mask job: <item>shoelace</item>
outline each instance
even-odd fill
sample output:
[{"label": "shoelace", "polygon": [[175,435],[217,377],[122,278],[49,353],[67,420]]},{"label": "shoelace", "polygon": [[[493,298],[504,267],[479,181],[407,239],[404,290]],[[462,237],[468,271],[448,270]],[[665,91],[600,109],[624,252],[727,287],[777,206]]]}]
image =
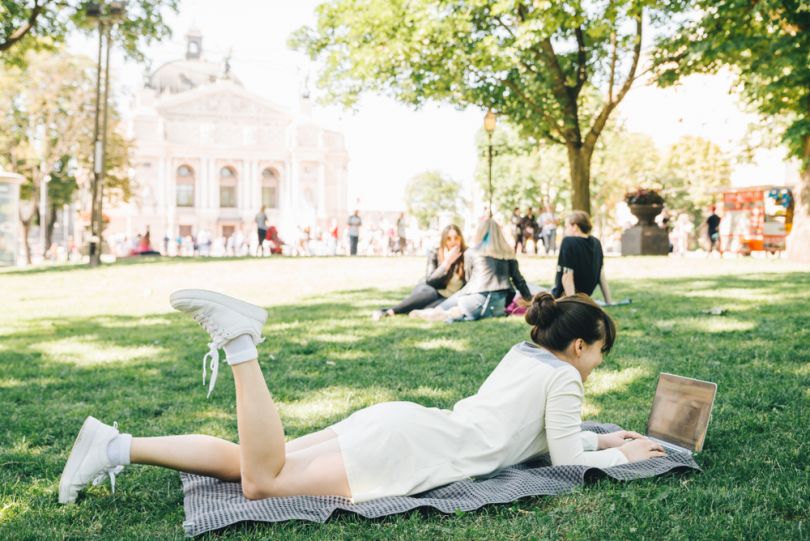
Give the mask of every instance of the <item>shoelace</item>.
[{"label": "shoelace", "polygon": [[[207,368],[211,369],[211,376],[209,380],[209,386],[207,398],[210,398],[215,386],[218,374],[220,360],[218,350],[224,346],[230,338],[211,320],[207,314],[200,312],[196,312],[192,317],[196,321],[211,335],[213,341],[208,344],[209,350],[204,356],[202,362],[202,377],[203,385],[205,385],[207,376]],[[256,343],[258,344],[263,342],[265,338],[261,337]]]},{"label": "shoelace", "polygon": [[215,342],[208,343],[209,351],[203,358],[202,365],[203,372],[202,377],[203,386],[204,384],[205,386],[207,373],[206,368],[206,362],[210,360],[211,377],[209,381],[209,387],[207,397],[209,399],[215,386],[218,374],[219,362],[219,357],[218,348]]},{"label": "shoelace", "polygon": [[[123,471],[124,467],[123,465],[119,465],[102,470],[92,482],[92,486],[97,486],[104,482],[108,476],[110,480],[112,494],[115,494],[115,485],[116,475]],[[118,429],[118,422],[113,422],[113,428]]]},{"label": "shoelace", "polygon": [[202,365],[203,371],[202,376],[203,386],[206,383],[207,371],[206,363],[211,368],[211,375],[207,397],[210,398],[216,383],[218,375],[219,361],[220,361],[218,350],[227,340],[227,338],[219,327],[213,324],[208,315],[202,312],[196,312],[192,317],[196,321],[211,335],[213,341],[208,344],[209,350],[203,358]]}]

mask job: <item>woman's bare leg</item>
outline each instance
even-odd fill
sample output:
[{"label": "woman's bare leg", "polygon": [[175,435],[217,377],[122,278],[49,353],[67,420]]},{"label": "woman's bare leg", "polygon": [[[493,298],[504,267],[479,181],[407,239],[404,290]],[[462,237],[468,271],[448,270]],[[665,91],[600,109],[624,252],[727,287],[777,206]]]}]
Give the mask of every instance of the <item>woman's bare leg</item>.
[{"label": "woman's bare leg", "polygon": [[311,495],[335,495],[351,497],[342,454],[333,430],[324,430],[292,442],[289,450],[285,441],[283,426],[276,406],[271,396],[258,363],[254,360],[232,366],[236,388],[237,413],[242,487],[246,497],[254,499],[272,496]]},{"label": "woman's bare leg", "polygon": [[285,464],[286,456],[284,429],[276,406],[272,399],[257,360],[232,365],[236,391],[237,419],[240,444],[241,471],[243,480],[263,486],[271,484]]},{"label": "woman's bare leg", "polygon": [[181,471],[214,477],[226,481],[239,481],[241,474],[239,445],[229,441],[211,436],[201,435],[180,435],[175,436],[132,438],[130,453],[130,463],[161,466]]},{"label": "woman's bare leg", "polygon": [[290,454],[302,451],[318,445],[322,443],[336,438],[337,434],[331,429],[327,428],[319,431],[296,438],[287,442],[286,445],[286,455],[289,456]]}]

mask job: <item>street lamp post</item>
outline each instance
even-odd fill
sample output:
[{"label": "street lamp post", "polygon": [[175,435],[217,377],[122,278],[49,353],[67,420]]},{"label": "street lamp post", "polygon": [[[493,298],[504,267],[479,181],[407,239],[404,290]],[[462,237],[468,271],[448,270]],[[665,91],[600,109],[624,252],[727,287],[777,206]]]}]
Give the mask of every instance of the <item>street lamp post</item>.
[{"label": "street lamp post", "polygon": [[[103,224],[103,184],[105,168],[107,127],[108,121],[109,75],[111,43],[111,30],[113,25],[124,13],[123,2],[113,1],[108,4],[91,2],[87,5],[86,10],[88,17],[98,20],[99,40],[97,71],[96,99],[94,132],[92,197],[91,206],[91,233],[88,251],[90,266],[97,266],[100,262],[103,240],[102,234]],[[107,49],[104,65],[104,72],[103,107],[101,83],[102,57],[105,36]]]},{"label": "street lamp post", "polygon": [[496,125],[496,115],[491,109],[487,111],[484,120],[484,128],[488,136],[488,174],[489,196],[489,217],[493,217],[492,202],[493,189],[492,186],[492,175],[493,149],[492,138]]}]

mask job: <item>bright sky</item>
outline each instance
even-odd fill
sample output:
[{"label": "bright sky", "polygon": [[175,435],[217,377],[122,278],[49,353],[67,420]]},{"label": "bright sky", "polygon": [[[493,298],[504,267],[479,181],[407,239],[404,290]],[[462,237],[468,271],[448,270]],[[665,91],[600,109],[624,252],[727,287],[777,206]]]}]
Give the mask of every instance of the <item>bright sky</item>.
[{"label": "bright sky", "polygon": [[[369,210],[394,210],[404,208],[403,193],[407,180],[423,171],[437,169],[469,186],[477,160],[473,137],[482,124],[484,111],[473,109],[459,111],[444,105],[431,105],[418,112],[380,96],[367,96],[358,107],[358,112],[345,111],[335,107],[315,108],[314,117],[324,125],[344,132],[349,153],[349,205],[353,206],[359,197],[359,208]],[[167,20],[174,34],[171,39],[152,46],[147,52],[152,71],[165,62],[183,57],[185,52],[185,34],[193,25],[203,33],[203,53],[209,60],[220,61],[231,51],[232,71],[248,89],[294,112],[298,109],[300,91],[307,74],[318,70],[303,54],[287,49],[288,36],[301,26],[314,24],[314,9],[321,0],[232,0],[225,2],[214,0],[183,0],[178,15],[168,15]],[[737,145],[752,118],[742,113],[736,99],[729,94],[730,78],[725,76],[689,78],[680,89],[661,90],[641,83],[631,90],[618,110],[629,129],[650,134],[662,149],[686,134],[705,136],[729,150]],[[145,66],[126,61],[118,54],[113,58],[119,95],[130,96],[143,84]],[[77,37],[70,44],[71,49],[95,57],[96,41]],[[786,174],[780,153],[775,152],[766,159],[771,177]],[[741,183],[761,183],[781,180],[759,180],[764,173],[757,169],[742,176]]]}]

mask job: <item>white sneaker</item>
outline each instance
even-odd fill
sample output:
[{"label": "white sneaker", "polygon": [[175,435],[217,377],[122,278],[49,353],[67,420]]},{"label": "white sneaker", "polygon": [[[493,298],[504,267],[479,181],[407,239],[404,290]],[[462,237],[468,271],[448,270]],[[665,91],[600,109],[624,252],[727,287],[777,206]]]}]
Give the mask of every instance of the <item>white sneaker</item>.
[{"label": "white sneaker", "polygon": [[212,341],[208,344],[209,352],[203,357],[203,385],[206,379],[206,361],[210,359],[211,377],[209,384],[208,397],[212,394],[218,374],[219,360],[218,350],[231,340],[243,334],[249,335],[256,346],[264,340],[260,333],[267,318],[267,312],[260,307],[213,291],[190,289],[176,291],[170,295],[171,305],[176,309],[189,314],[210,334]]},{"label": "white sneaker", "polygon": [[111,481],[111,489],[114,494],[115,488],[115,476],[123,470],[123,466],[115,466],[110,463],[107,453],[107,448],[110,441],[118,435],[117,424],[109,426],[90,416],[84,422],[74,443],[60,480],[59,495],[59,504],[74,503],[80,490],[91,482],[95,485],[100,484],[108,475]]}]

